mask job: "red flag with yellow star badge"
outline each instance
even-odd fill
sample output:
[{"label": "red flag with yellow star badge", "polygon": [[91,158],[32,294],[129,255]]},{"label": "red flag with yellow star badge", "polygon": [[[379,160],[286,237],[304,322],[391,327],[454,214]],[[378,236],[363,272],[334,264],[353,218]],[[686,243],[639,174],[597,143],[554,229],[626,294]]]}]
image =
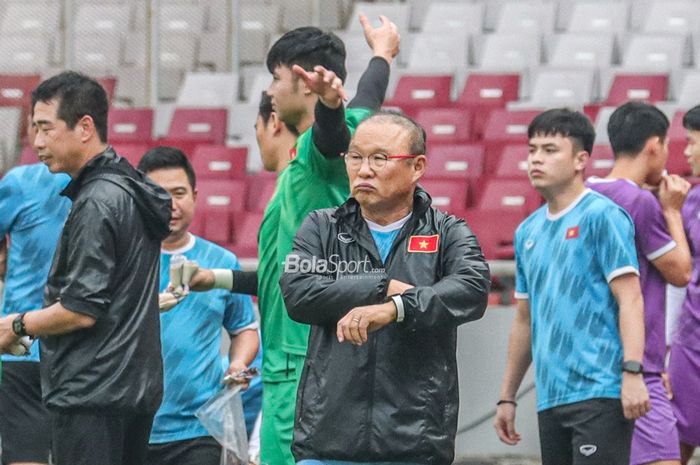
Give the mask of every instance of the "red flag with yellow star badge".
[{"label": "red flag with yellow star badge", "polygon": [[429,253],[434,253],[438,251],[439,235],[435,235],[429,236],[417,235],[419,236],[410,236],[408,244],[408,252]]},{"label": "red flag with yellow star badge", "polygon": [[577,238],[579,237],[579,226],[575,226],[567,229],[565,237],[566,240]]}]

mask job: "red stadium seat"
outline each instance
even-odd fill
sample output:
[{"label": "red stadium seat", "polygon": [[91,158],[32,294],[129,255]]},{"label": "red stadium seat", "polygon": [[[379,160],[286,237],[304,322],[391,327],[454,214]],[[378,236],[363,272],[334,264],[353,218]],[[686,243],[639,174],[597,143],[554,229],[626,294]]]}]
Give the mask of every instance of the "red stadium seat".
[{"label": "red stadium seat", "polygon": [[513,242],[515,230],[525,217],[525,214],[515,214],[509,210],[489,210],[471,209],[466,212],[466,220],[469,226],[476,236],[485,257],[490,260],[510,260],[514,258],[514,246]]},{"label": "red stadium seat", "polygon": [[670,139],[669,146],[669,155],[667,163],[667,169],[669,173],[683,175],[690,175],[691,171],[690,166],[684,153],[685,148],[687,144],[686,129],[681,125],[685,111],[679,111],[674,114],[667,134]]},{"label": "red stadium seat", "polygon": [[457,143],[468,142],[470,139],[470,122],[471,118],[469,112],[462,108],[433,108],[429,109],[422,109],[418,111],[415,117],[416,121],[425,129],[428,143],[440,142],[449,143]]},{"label": "red stadium seat", "polygon": [[428,166],[426,175],[432,177],[462,179],[477,179],[483,174],[484,150],[482,145],[478,144],[430,144],[428,148]]},{"label": "red stadium seat", "polygon": [[420,180],[421,187],[432,197],[432,206],[439,209],[463,218],[468,202],[468,183],[466,180],[446,179],[438,179],[425,177]]},{"label": "red stadium seat", "polygon": [[116,77],[108,76],[104,76],[106,77],[95,78],[105,90],[107,94],[108,101],[111,105],[114,95],[117,81]]},{"label": "red stadium seat", "polygon": [[248,198],[246,203],[248,211],[255,212],[264,212],[265,209],[275,191],[277,179],[276,176],[260,173],[256,175],[248,176],[246,180],[248,184]]},{"label": "red stadium seat", "polygon": [[605,106],[618,106],[630,100],[652,102],[665,101],[667,97],[668,83],[668,76],[664,74],[617,74],[614,79],[605,102]]},{"label": "red stadium seat", "polygon": [[477,203],[477,208],[481,210],[502,210],[509,211],[521,214],[529,214],[541,205],[542,199],[538,192],[531,185],[528,179],[505,179],[493,178],[485,181],[480,188],[479,197]]},{"label": "red stadium seat", "polygon": [[23,108],[25,111],[29,109],[31,102],[31,93],[34,88],[38,86],[41,81],[41,76],[33,74],[27,75],[20,75],[0,74],[0,106],[15,106]]},{"label": "red stadium seat", "polygon": [[192,164],[198,179],[240,179],[245,177],[246,173],[246,160],[248,150],[246,146],[236,147],[229,147],[221,145],[197,145],[192,156]]},{"label": "red stadium seat", "polygon": [[402,75],[398,82],[392,99],[384,104],[387,106],[398,106],[405,112],[411,112],[410,109],[440,107],[445,107],[451,104],[450,97],[453,77],[450,75]]},{"label": "red stadium seat", "polygon": [[167,135],[167,139],[190,141],[199,143],[224,144],[226,137],[227,113],[227,109],[212,109],[176,108],[173,114],[170,126]]},{"label": "red stadium seat", "polygon": [[505,146],[500,156],[498,164],[494,175],[499,178],[524,179],[528,179],[528,167],[527,163],[528,153],[528,146],[525,144],[519,144],[515,145],[509,145]]},{"label": "red stadium seat", "polygon": [[611,146],[601,144],[599,145],[594,145],[591,156],[588,162],[585,173],[586,177],[592,176],[603,177],[607,176],[612,168],[614,163],[614,157]]},{"label": "red stadium seat", "polygon": [[33,164],[39,162],[38,156],[32,147],[28,146],[24,146],[21,152],[20,157],[17,163],[19,165],[24,165]]},{"label": "red stadium seat", "polygon": [[483,139],[486,148],[485,167],[485,172],[493,172],[497,169],[498,156],[506,145],[517,144],[527,145],[527,129],[533,118],[541,112],[538,110],[515,110],[497,109],[491,111],[484,130]]},{"label": "red stadium seat", "polygon": [[490,110],[497,108],[504,108],[508,102],[519,100],[520,75],[514,74],[469,73],[465,85],[458,99],[458,105],[477,111],[472,111],[473,116],[472,131],[475,138],[481,138]]},{"label": "red stadium seat", "polygon": [[204,238],[224,246],[229,246],[234,240],[232,225],[237,214],[244,211],[245,203],[246,185],[244,181],[238,180],[203,180],[197,183],[198,192],[196,209],[203,214],[202,219],[201,233]]},{"label": "red stadium seat", "polygon": [[232,249],[238,257],[246,258],[257,257],[258,253],[258,235],[264,214],[260,212],[249,212],[236,221],[234,226],[235,230],[235,242]]},{"label": "red stadium seat", "polygon": [[127,159],[132,166],[136,167],[143,156],[151,147],[149,144],[141,143],[115,143],[111,145],[117,154]]},{"label": "red stadium seat", "polygon": [[108,138],[110,142],[119,143],[123,142],[142,143],[150,143],[152,138],[154,115],[153,109],[149,108],[112,108],[109,113],[108,124]]}]

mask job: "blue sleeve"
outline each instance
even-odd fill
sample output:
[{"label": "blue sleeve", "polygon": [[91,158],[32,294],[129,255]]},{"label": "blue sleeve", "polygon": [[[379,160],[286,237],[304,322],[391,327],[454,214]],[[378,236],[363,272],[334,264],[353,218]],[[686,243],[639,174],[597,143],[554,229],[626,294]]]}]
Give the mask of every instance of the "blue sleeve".
[{"label": "blue sleeve", "polygon": [[515,288],[516,298],[525,298],[525,296],[529,294],[528,289],[527,281],[524,270],[524,265],[522,261],[522,227],[518,227],[515,233],[514,243],[516,271],[515,278]]},{"label": "blue sleeve", "polygon": [[10,231],[18,218],[22,208],[22,192],[21,187],[14,173],[10,170],[0,181],[0,239],[4,238]]},{"label": "blue sleeve", "polygon": [[[233,334],[244,328],[256,323],[256,318],[251,297],[247,295],[228,292],[226,298],[226,308],[224,314],[223,326],[229,333]],[[237,259],[233,257],[228,267],[235,270],[239,270],[240,266]]]},{"label": "blue sleeve", "polygon": [[593,247],[595,259],[608,282],[619,276],[630,273],[639,274],[639,267],[635,245],[635,232],[632,220],[628,214],[621,208],[616,206],[597,211],[592,222],[593,227],[588,241],[589,245]]}]

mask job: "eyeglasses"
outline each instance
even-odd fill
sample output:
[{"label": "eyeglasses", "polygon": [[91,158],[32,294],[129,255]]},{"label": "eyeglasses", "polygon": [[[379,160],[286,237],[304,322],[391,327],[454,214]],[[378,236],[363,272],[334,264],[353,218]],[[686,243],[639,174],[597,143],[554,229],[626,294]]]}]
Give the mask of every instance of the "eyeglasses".
[{"label": "eyeglasses", "polygon": [[401,154],[391,155],[379,152],[371,154],[368,156],[364,156],[357,152],[350,151],[342,154],[343,157],[347,166],[354,169],[359,169],[363,164],[365,159],[368,159],[370,168],[374,170],[380,170],[385,167],[389,160],[400,159],[411,159],[416,157],[419,155]]}]

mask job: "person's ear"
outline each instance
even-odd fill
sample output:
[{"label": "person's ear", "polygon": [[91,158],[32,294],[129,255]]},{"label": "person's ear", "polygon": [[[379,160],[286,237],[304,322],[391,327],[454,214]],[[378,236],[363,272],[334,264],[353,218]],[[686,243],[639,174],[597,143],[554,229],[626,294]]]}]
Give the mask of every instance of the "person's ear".
[{"label": "person's ear", "polygon": [[425,173],[427,169],[427,157],[424,155],[417,155],[413,160],[413,165],[412,163],[413,171],[413,181],[415,182],[419,180]]},{"label": "person's ear", "polygon": [[80,131],[80,136],[81,142],[86,142],[95,135],[96,131],[94,121],[91,116],[85,114],[77,123],[75,129]]},{"label": "person's ear", "polygon": [[590,157],[590,153],[584,150],[579,150],[575,155],[575,167],[576,171],[584,171]]},{"label": "person's ear", "polygon": [[273,132],[273,136],[276,136],[280,134],[282,130],[282,127],[285,123],[280,119],[276,113],[277,112],[272,112],[269,119],[267,125],[271,125]]}]

